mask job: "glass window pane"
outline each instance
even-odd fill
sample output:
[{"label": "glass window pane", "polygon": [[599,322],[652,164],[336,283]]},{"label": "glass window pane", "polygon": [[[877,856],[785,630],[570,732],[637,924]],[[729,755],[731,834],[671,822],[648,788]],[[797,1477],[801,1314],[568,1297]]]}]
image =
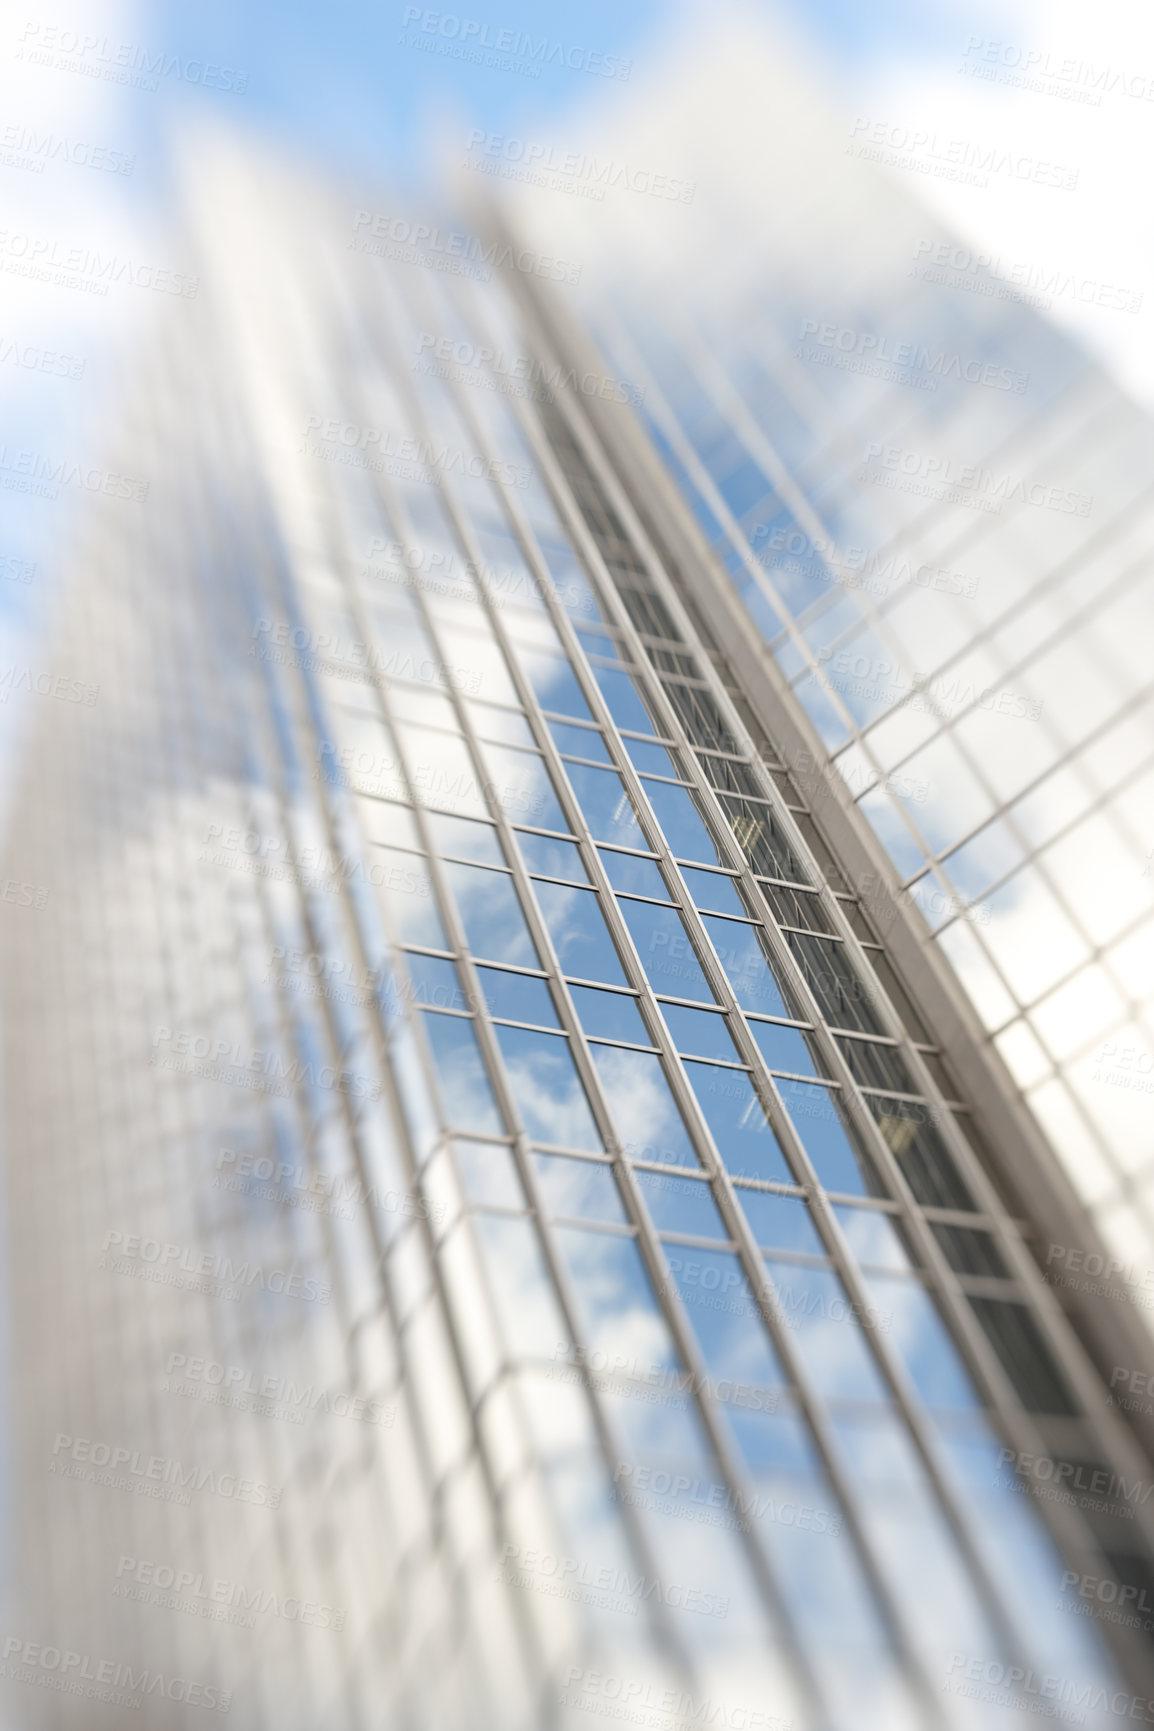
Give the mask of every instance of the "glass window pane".
[{"label": "glass window pane", "polygon": [[834,1213],[856,1259],[864,1266],[899,1272],[909,1271],[913,1265],[913,1259],[894,1218],[878,1210],[835,1204]]},{"label": "glass window pane", "polygon": [[657,744],[623,735],[623,742],[630,759],[638,772],[667,777],[677,777],[679,772],[666,748]]},{"label": "glass window pane", "polygon": [[568,1333],[545,1262],[532,1220],[480,1213],[474,1217],[475,1229],[485,1267],[493,1287],[494,1299],[504,1341],[510,1354],[550,1359]]},{"label": "glass window pane", "polygon": [[866,1104],[877,1121],[883,1138],[895,1156],[916,1199],[924,1205],[974,1211],[974,1203],[932,1119],[932,1109],[924,1104],[871,1094],[865,1096]]},{"label": "glass window pane", "polygon": [[714,842],[690,794],[685,788],[654,780],[643,780],[644,793],[655,814],[669,848],[675,857],[712,864],[729,864]]},{"label": "glass window pane", "polygon": [[612,1169],[606,1165],[558,1155],[535,1154],[533,1158],[546,1210],[551,1216],[594,1219],[605,1222],[627,1224],[628,1217]]},{"label": "glass window pane", "polygon": [[816,1075],[818,1071],[811,1050],[811,1041],[799,1030],[779,1024],[750,1019],[749,1026],[770,1070],[803,1075]]},{"label": "glass window pane", "polygon": [[558,1018],[546,981],[537,978],[481,966],[476,972],[491,1016],[552,1027],[558,1026]]},{"label": "glass window pane", "polygon": [[629,900],[619,900],[619,905],[648,978],[658,993],[713,1002],[713,997],[680,916],[674,908],[657,906]]},{"label": "glass window pane", "polygon": [[534,885],[535,894],[563,972],[574,977],[604,981],[624,986],[628,983],[600,907],[599,899],[595,891],[537,881]]},{"label": "glass window pane", "polygon": [[828,1254],[819,1236],[809,1208],[803,1198],[783,1196],[772,1192],[754,1190],[738,1185],[736,1192],[757,1241],[763,1247],[824,1256]]},{"label": "glass window pane", "polygon": [[705,1179],[682,1178],[660,1173],[638,1171],[636,1176],[655,1225],[660,1232],[675,1232],[726,1241],[728,1235],[709,1184]]},{"label": "glass window pane", "polygon": [[531,967],[539,965],[512,878],[509,874],[478,866],[450,863],[443,870],[453,892],[469,947],[473,954],[498,961]]},{"label": "glass window pane", "polygon": [[788,1009],[759,937],[759,929],[747,923],[703,915],[703,923],[720,961],[728,976],[736,998],[743,1009],[762,1015],[788,1017],[793,1013]]},{"label": "glass window pane", "polygon": [[505,1133],[476,1040],[474,1025],[471,1019],[426,1011],[422,1017],[433,1058],[444,1113],[449,1124],[463,1130],[498,1135]]},{"label": "glass window pane", "polygon": [[491,804],[502,811],[510,821],[568,833],[570,827],[563,814],[543,759],[539,754],[487,743],[482,748],[488,775],[485,792]]},{"label": "glass window pane", "polygon": [[667,901],[672,898],[655,861],[602,848],[599,853],[608,878],[615,890]]},{"label": "glass window pane", "polygon": [[905,1365],[920,1398],[931,1408],[972,1408],[981,1404],[948,1330],[926,1289],[914,1280],[898,1276],[866,1275],[864,1280],[879,1310],[885,1334]]},{"label": "glass window pane", "polygon": [[931,1222],[931,1230],[943,1251],[950,1267],[961,1273],[1007,1279],[1009,1272],[993,1234],[970,1228]]},{"label": "glass window pane", "polygon": [[570,724],[554,721],[547,724],[560,753],[577,757],[594,759],[608,764],[612,761],[600,729],[583,728]]},{"label": "glass window pane", "polygon": [[698,909],[733,915],[743,919],[747,917],[748,911],[741,902],[733,879],[719,872],[711,872],[690,867],[681,867],[681,874]]},{"label": "glass window pane", "polygon": [[783,831],[781,820],[768,805],[727,795],[720,795],[720,801],[729,819],[733,835],[745,857],[758,874],[804,884],[809,883],[809,877]]},{"label": "glass window pane", "polygon": [[385,847],[376,853],[373,862],[382,868],[374,877],[381,890],[387,914],[399,942],[444,949],[450,948],[434,897],[431,880],[424,859]]},{"label": "glass window pane", "polygon": [[572,997],[586,1035],[648,1046],[653,1044],[647,1032],[638,1007],[637,999],[633,996],[574,985],[570,987]]},{"label": "glass window pane", "polygon": [[455,856],[479,863],[501,866],[505,864],[496,830],[492,825],[465,818],[453,817],[438,813],[429,813],[427,820],[434,846],[442,856]]},{"label": "glass window pane", "polygon": [[841,1103],[831,1090],[820,1085],[782,1079],[777,1085],[795,1128],[823,1186],[828,1190],[850,1194],[877,1195],[883,1192],[871,1162],[859,1151],[841,1109]]},{"label": "glass window pane", "polygon": [[603,1147],[566,1038],[498,1025],[496,1031],[507,1069],[514,1100],[527,1133],[534,1140],[552,1145],[601,1152]]},{"label": "glass window pane", "polygon": [[414,1002],[438,1009],[465,1011],[473,1007],[468,1002],[455,965],[447,960],[407,952],[405,960]]},{"label": "glass window pane", "polygon": [[527,1205],[509,1146],[503,1144],[460,1140],[454,1143],[457,1167],[466,1201],[472,1204],[523,1209]]},{"label": "glass window pane", "polygon": [[685,1063],[686,1071],[723,1162],[731,1175],[789,1183],[794,1181],[747,1074],[690,1060]]},{"label": "glass window pane", "polygon": [[659,1060],[655,1055],[595,1044],[590,1049],[603,1088],[608,1101],[622,1149],[630,1159],[698,1168],[699,1161]]},{"label": "glass window pane", "polygon": [[[767,1259],[767,1266],[788,1323],[796,1335],[807,1373],[818,1392],[825,1398],[885,1401],[888,1392],[844,1288],[833,1270]],[[876,1315],[866,1320],[877,1323]]]},{"label": "glass window pane", "polygon": [[478,738],[482,741],[522,746],[535,749],[537,744],[530,726],[520,708],[512,709],[496,707],[485,703],[466,700],[466,707]]},{"label": "glass window pane", "polygon": [[594,664],[592,670],[614,720],[618,726],[642,733],[654,731],[651,719],[635,684],[624,670],[608,668]]},{"label": "glass window pane", "polygon": [[518,659],[542,709],[587,720],[593,719],[573,669],[567,658],[542,651],[518,649]]},{"label": "glass window pane", "polygon": [[739,1055],[728,1028],[727,1018],[723,1014],[663,1004],[662,1013],[678,1051],[706,1058],[714,1058],[732,1063],[739,1061]]},{"label": "glass window pane", "polygon": [[709,1371],[715,1375],[733,1377],[765,1387],[781,1387],[786,1380],[767,1333],[761,1313],[737,1257],[730,1252],[676,1248],[666,1254],[674,1284],[691,1319]]},{"label": "glass window pane", "polygon": [[591,835],[597,840],[642,849],[648,848],[648,844],[620,776],[614,770],[567,762],[566,771]]},{"label": "glass window pane", "polygon": [[884,1030],[874,1009],[869,984],[858,975],[842,944],[813,935],[787,932],[786,941],[799,962],[802,971],[824,1017],[831,1026],[873,1034],[883,1034]]},{"label": "glass window pane", "polygon": [[518,831],[517,842],[527,869],[531,873],[567,879],[583,884],[589,881],[577,844],[557,838]]},{"label": "glass window pane", "polygon": [[567,1226],[556,1229],[556,1241],[570,1273],[572,1290],[583,1330],[585,1347],[591,1352],[604,1353],[643,1374],[652,1368],[675,1370],[682,1368],[635,1238],[600,1233],[584,1228]]}]

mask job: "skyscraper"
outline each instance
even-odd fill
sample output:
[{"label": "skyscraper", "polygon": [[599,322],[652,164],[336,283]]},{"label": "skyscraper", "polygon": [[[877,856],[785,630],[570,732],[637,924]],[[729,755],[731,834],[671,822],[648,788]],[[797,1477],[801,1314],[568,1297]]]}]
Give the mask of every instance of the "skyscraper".
[{"label": "skyscraper", "polygon": [[5,1638],[6,1699],[23,1723],[121,1726],[127,1699],[159,1727],[226,1710],[251,1726],[580,1727],[602,1716],[665,1727],[996,1724],[1031,1703],[1102,1726],[1151,1695],[1149,1467],[1130,1420],[1110,1399],[1108,1341],[1088,1296],[1068,1316],[1040,1266],[1048,1240],[1097,1249],[1092,1228],[977,1037],[955,983],[925,964],[907,908],[874,892],[868,828],[827,787],[803,708],[757,648],[700,530],[632,410],[654,411],[653,382],[606,362],[549,293],[581,269],[563,250],[333,195],[232,146],[202,140],[187,202],[202,292],[169,310],[109,467],[147,480],[147,498],[102,497],[79,548],[9,847],[5,933],[5,1058],[18,1466],[23,1476]]}]

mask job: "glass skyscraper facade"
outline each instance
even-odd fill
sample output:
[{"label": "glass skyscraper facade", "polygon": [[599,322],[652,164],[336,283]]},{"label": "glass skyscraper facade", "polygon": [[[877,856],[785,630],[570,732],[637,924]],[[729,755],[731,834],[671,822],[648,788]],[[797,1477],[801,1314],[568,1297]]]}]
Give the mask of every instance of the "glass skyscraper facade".
[{"label": "glass skyscraper facade", "polygon": [[[1146,1454],[1109,1392],[1110,1358],[1091,1307],[1068,1314],[1045,1271],[1046,1234],[1095,1250],[1098,1240],[983,1046],[954,983],[925,963],[910,911],[865,874],[871,834],[811,751],[800,662],[766,657],[723,577],[727,566],[754,605],[780,589],[763,556],[810,519],[774,504],[666,390],[698,391],[705,360],[592,348],[557,312],[550,287],[574,269],[563,253],[332,197],[248,153],[206,143],[187,195],[202,292],[165,318],[110,464],[150,479],[146,510],[119,496],[92,505],[50,669],[82,692],[45,704],[10,835],[7,874],[61,910],[51,926],[23,903],[5,909],[5,1063],[18,1467],[4,1673],[24,1723],[120,1727],[128,1699],[159,1727],[225,1710],[248,1726],[580,1727],[604,1718],[665,1728],[1013,1725],[1037,1710],[1105,1727],[1153,1694],[1154,1521]],[[822,586],[815,665],[843,654]],[[724,435],[758,444],[736,396],[726,396]]]}]

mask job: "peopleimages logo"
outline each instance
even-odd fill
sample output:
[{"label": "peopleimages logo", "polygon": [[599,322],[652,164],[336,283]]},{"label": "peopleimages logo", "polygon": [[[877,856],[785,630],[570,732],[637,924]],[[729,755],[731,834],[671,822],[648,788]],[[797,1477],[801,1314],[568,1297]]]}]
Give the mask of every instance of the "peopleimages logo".
[{"label": "peopleimages logo", "polygon": [[230,1711],[232,1691],[143,1668],[135,1669],[131,1664],[34,1641],[15,1635],[6,1637],[0,1677],[116,1705],[140,1709],[146,1696],[158,1696],[180,1703],[222,1713]]},{"label": "peopleimages logo", "polygon": [[[582,265],[496,240],[487,242],[462,230],[443,233],[438,225],[412,222],[404,218],[359,209],[354,216],[351,247],[406,262],[427,263],[431,258],[439,260],[437,268],[462,271],[465,266],[476,267],[469,273],[487,281],[492,273],[487,267],[512,270],[557,282],[580,283]],[[374,242],[388,243],[382,248],[374,248]]]}]

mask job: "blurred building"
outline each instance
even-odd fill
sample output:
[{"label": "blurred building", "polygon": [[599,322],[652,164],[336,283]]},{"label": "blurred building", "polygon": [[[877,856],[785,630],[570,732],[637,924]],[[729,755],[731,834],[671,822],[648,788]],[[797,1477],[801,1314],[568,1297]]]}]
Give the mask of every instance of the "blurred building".
[{"label": "blurred building", "polygon": [[[665,1728],[1001,1725],[1047,1709],[1103,1727],[1154,1693],[1151,1475],[1134,1415],[1112,1401],[1113,1364],[1138,1364],[1144,1336],[1127,1309],[1046,1276],[1051,1243],[1103,1256],[1096,1228],[1035,1128],[851,801],[837,796],[804,700],[740,608],[786,590],[763,556],[792,553],[784,509],[698,454],[664,393],[696,388],[706,351],[607,361],[549,288],[580,269],[573,253],[316,189],[251,153],[204,141],[186,195],[202,285],[150,347],[110,469],[148,478],[147,498],[95,502],[51,650],[49,690],[9,840],[3,931],[15,1429],[4,1707],[21,1725],[186,1726],[222,1710],[249,1727],[577,1728],[607,1717]],[[871,598],[819,579],[817,673],[843,653],[827,609]],[[761,405],[819,461],[768,373]],[[734,383],[721,432],[756,442]],[[804,645],[808,615],[789,591],[789,642]],[[899,433],[862,407],[863,425],[884,449]],[[965,566],[919,545],[917,572]],[[781,500],[816,539],[779,467]]]}]

